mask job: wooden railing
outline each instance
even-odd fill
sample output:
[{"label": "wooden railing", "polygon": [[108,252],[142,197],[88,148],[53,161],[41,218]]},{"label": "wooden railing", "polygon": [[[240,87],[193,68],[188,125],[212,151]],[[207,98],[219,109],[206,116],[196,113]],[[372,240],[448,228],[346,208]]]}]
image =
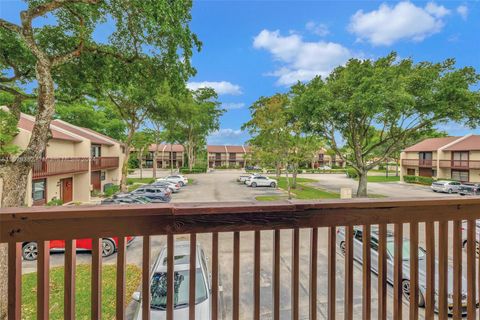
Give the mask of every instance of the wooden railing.
[{"label": "wooden railing", "polygon": [[465,169],[480,169],[480,160],[440,160],[439,166],[442,168]]},{"label": "wooden railing", "polygon": [[119,166],[119,157],[93,157],[95,158],[91,158],[91,169],[92,171],[97,170],[113,168],[118,168]]},{"label": "wooden railing", "polygon": [[433,159],[434,160],[428,159],[402,159],[402,165],[405,166],[410,166],[427,167],[431,167],[436,166],[437,160]]},{"label": "wooden railing", "polygon": [[33,179],[43,178],[49,176],[63,174],[73,173],[84,172],[89,170],[89,157],[74,157],[72,158],[44,158],[36,162],[33,167],[32,172]]},{"label": "wooden railing", "polygon": [[[425,302],[425,319],[433,319],[437,309],[439,319],[447,319],[449,312],[458,320],[466,310],[469,320],[476,319],[477,291],[480,284],[476,276],[476,219],[480,219],[480,199],[437,198],[424,200],[395,200],[327,201],[320,203],[196,203],[132,206],[88,206],[41,208],[6,208],[0,214],[0,242],[8,242],[8,319],[21,319],[22,262],[21,257],[22,242],[35,240],[39,245],[37,269],[37,319],[48,319],[49,305],[49,239],[66,239],[64,290],[64,319],[75,319],[75,239],[93,238],[91,290],[91,319],[100,319],[102,308],[101,272],[102,268],[101,241],[103,237],[119,236],[117,264],[116,297],[116,319],[125,319],[125,278],[126,236],[143,236],[142,281],[142,314],[144,320],[150,319],[151,235],[167,235],[166,319],[174,320],[174,259],[175,235],[182,234],[190,235],[189,305],[195,305],[195,261],[197,234],[211,233],[211,319],[218,320],[219,313],[219,233],[233,233],[232,256],[232,271],[222,267],[222,272],[233,272],[228,278],[232,279],[231,291],[232,319],[240,319],[240,314],[257,319],[264,317],[265,293],[261,288],[261,265],[265,252],[261,240],[273,236],[271,289],[272,298],[269,304],[272,319],[280,319],[280,312],[287,307],[281,304],[281,273],[287,272],[279,267],[285,259],[285,252],[281,250],[284,229],[291,229],[291,256],[288,271],[291,279],[290,294],[291,319],[298,319],[303,307],[308,309],[309,318],[316,320],[319,305],[327,304],[325,315],[328,319],[335,319],[343,311],[345,319],[386,319],[389,313],[396,319],[419,317],[419,288]],[[362,307],[354,307],[354,250],[362,251],[361,284]],[[246,249],[253,253],[253,268],[241,274],[240,244],[246,235],[253,235],[253,245]],[[372,301],[372,252],[378,253],[378,300],[374,307]],[[426,268],[420,272],[423,280],[419,279],[418,246],[425,235],[426,255]],[[462,288],[462,225],[466,233],[466,288]],[[374,234],[378,240],[378,247],[373,248],[370,241],[364,241],[354,249],[358,230],[363,231],[363,240]],[[402,281],[410,278],[408,312],[403,311],[404,302]],[[309,256],[301,258],[301,232],[309,232],[310,238],[306,246]],[[318,259],[320,235],[326,237],[326,259]],[[338,240],[343,240],[344,268],[337,266]],[[240,287],[247,277],[252,277],[253,291],[240,294]],[[393,282],[393,310],[387,311],[388,281]],[[452,233],[452,271],[449,275],[449,225]],[[409,257],[402,257],[404,236],[409,235]],[[305,278],[300,279],[300,260],[303,266],[308,263],[310,270]],[[252,306],[242,308],[241,301],[245,295],[252,295]],[[326,279],[320,282],[318,276],[319,262],[324,264]],[[308,287],[309,299],[300,299],[300,288]],[[395,255],[392,259],[386,246],[393,242]],[[393,279],[387,279],[389,266],[393,258]],[[343,298],[336,294],[341,280],[344,287]],[[319,286],[326,288],[326,297],[319,297]],[[195,308],[189,308],[189,319],[195,319]],[[410,261],[408,270],[404,270],[405,258]],[[405,223],[409,232],[404,232]],[[466,289],[465,301],[462,293]]]}]

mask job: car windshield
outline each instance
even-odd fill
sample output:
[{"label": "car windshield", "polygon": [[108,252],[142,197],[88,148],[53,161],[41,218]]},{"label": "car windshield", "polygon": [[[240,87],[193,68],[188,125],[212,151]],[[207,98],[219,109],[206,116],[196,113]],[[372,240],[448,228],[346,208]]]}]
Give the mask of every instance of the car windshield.
[{"label": "car windshield", "polygon": [[[155,309],[166,310],[167,276],[166,272],[156,272],[153,276],[151,287],[151,308]],[[181,271],[175,271],[174,276],[174,308],[179,308],[188,306],[189,298],[189,270],[185,270]],[[196,272],[196,294],[195,305],[207,299],[207,290],[204,281],[201,269],[197,267]]]},{"label": "car windshield", "polygon": [[[404,240],[403,243],[402,257],[404,261],[409,260],[410,260],[410,241],[408,240]],[[387,241],[387,250],[392,257],[394,256],[394,243],[393,241],[389,241],[388,243]],[[419,247],[418,252],[418,258],[420,259],[424,258],[426,253],[423,249]]]}]

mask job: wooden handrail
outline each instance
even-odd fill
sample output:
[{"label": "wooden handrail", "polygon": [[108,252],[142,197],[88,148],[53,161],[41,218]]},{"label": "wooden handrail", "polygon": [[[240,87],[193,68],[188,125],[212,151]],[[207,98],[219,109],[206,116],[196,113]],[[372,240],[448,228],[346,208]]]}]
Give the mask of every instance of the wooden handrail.
[{"label": "wooden handrail", "polygon": [[[237,320],[242,312],[252,312],[254,319],[260,319],[260,299],[261,231],[273,230],[272,261],[272,319],[279,319],[281,310],[280,281],[283,270],[280,266],[284,234],[281,229],[292,229],[291,278],[292,319],[298,319],[302,305],[299,301],[301,245],[300,229],[308,229],[310,233],[309,247],[310,271],[309,286],[316,287],[317,281],[319,227],[327,235],[328,315],[334,317],[336,310],[337,265],[338,227],[344,227],[344,286],[343,310],[347,319],[360,318],[353,307],[354,255],[357,227],[364,232],[363,239],[369,239],[372,225],[378,225],[378,248],[372,248],[366,240],[361,247],[364,263],[362,270],[362,311],[364,319],[372,317],[370,268],[377,267],[370,264],[369,253],[378,250],[378,319],[387,319],[387,238],[389,223],[394,225],[394,250],[403,250],[403,223],[409,224],[410,254],[410,271],[403,270],[403,260],[400,254],[394,256],[394,319],[401,319],[403,274],[410,276],[410,302],[409,313],[412,318],[418,318],[418,289],[425,284],[426,318],[432,318],[437,302],[440,319],[453,312],[457,317],[463,309],[462,291],[468,290],[468,319],[475,319],[477,299],[475,295],[479,285],[476,281],[476,246],[469,245],[467,262],[468,288],[462,288],[462,268],[461,222],[468,220],[468,238],[472,243],[475,236],[476,220],[480,218],[480,199],[472,198],[392,199],[333,200],[318,202],[288,202],[262,203],[254,202],[154,204],[156,205],[5,208],[0,213],[0,241],[9,244],[9,302],[10,319],[20,318],[21,262],[20,244],[25,241],[35,241],[40,244],[37,299],[39,320],[47,318],[49,288],[48,287],[49,240],[66,239],[65,296],[65,317],[70,318],[75,311],[75,299],[71,296],[75,289],[75,239],[93,238],[91,313],[93,318],[98,318],[101,313],[102,290],[101,285],[101,239],[105,237],[119,237],[117,264],[117,319],[125,318],[125,290],[126,236],[143,236],[142,290],[144,295],[149,293],[151,235],[167,235],[167,252],[174,252],[175,234],[189,234],[192,248],[196,247],[196,233],[212,233],[212,297],[219,297],[219,245],[218,232],[233,232],[232,258],[233,268],[221,272],[232,272],[232,317]],[[245,231],[254,231],[254,246],[250,249],[254,255],[252,305],[251,310],[243,310],[240,297],[241,273],[241,234]],[[426,276],[420,281],[417,257],[420,233],[419,223],[426,223],[425,234],[427,250]],[[174,277],[172,270],[174,259],[170,254],[167,258],[167,294],[166,319],[174,319],[173,293]],[[447,222],[453,222],[453,288],[448,282]],[[313,289],[308,300],[310,319],[316,319],[317,290]],[[435,267],[435,223],[439,223],[439,274]],[[212,301],[212,319],[218,319],[219,305]],[[142,309],[143,319],[148,319],[149,305],[144,304]],[[194,300],[194,291],[189,290],[189,302]],[[195,318],[195,310],[189,310],[190,319]],[[191,268],[196,264],[192,256],[189,260]],[[196,279],[190,278],[191,285]]]},{"label": "wooden handrail", "polygon": [[33,179],[43,178],[49,176],[55,175],[72,173],[85,172],[89,170],[89,157],[67,157],[65,158],[43,158],[37,161],[33,166],[32,171],[32,175]]}]

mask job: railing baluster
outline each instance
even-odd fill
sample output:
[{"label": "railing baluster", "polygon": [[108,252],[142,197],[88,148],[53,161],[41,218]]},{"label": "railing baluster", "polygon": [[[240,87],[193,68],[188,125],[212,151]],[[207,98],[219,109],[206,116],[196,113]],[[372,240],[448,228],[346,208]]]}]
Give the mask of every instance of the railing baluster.
[{"label": "railing baluster", "polygon": [[425,233],[426,241],[426,249],[427,253],[426,262],[426,292],[425,319],[431,319],[433,320],[434,316],[435,298],[435,241],[434,222],[426,222],[425,225],[426,235]]},{"label": "railing baluster", "polygon": [[274,243],[273,248],[274,246],[273,255],[273,286],[272,284],[273,292],[273,320],[280,320],[280,230],[276,229],[274,232]]},{"label": "railing baluster", "polygon": [[151,253],[151,236],[143,236],[142,271],[142,320],[149,320],[150,318],[150,275]]},{"label": "railing baluster", "polygon": [[346,247],[345,258],[345,290],[344,307],[345,319],[352,320],[353,318],[353,233],[354,231],[353,226],[347,226],[345,233],[345,243]]},{"label": "railing baluster", "polygon": [[233,255],[234,253],[233,262],[233,305],[232,318],[235,320],[239,320],[239,306],[240,292],[239,288],[240,268],[240,232],[234,232],[233,238]]},{"label": "railing baluster", "polygon": [[21,320],[21,305],[22,301],[21,297],[22,279],[22,243],[18,242],[9,242],[8,245],[8,320]]},{"label": "railing baluster", "polygon": [[261,232],[257,230],[254,234],[254,320],[260,320],[260,286],[261,258]]},{"label": "railing baluster", "polygon": [[328,299],[328,319],[331,320],[335,319],[336,307],[336,227],[329,227],[328,230]]},{"label": "railing baluster", "polygon": [[317,320],[317,283],[318,271],[317,273],[318,265],[318,228],[311,228],[310,259],[310,313],[310,320]]},{"label": "railing baluster", "polygon": [[214,232],[212,235],[212,320],[218,320],[218,292],[219,288],[218,273],[218,232]]},{"label": "railing baluster", "polygon": [[410,320],[418,320],[418,305],[419,297],[418,274],[418,222],[411,222],[410,225],[410,302],[410,307],[409,312],[410,316]]},{"label": "railing baluster", "polygon": [[362,250],[363,262],[362,270],[363,278],[362,284],[363,288],[362,293],[362,319],[367,320],[371,319],[371,245],[370,241],[371,233],[371,229],[370,225],[364,225],[362,230],[363,234]]},{"label": "railing baluster", "polygon": [[467,231],[467,300],[467,312],[469,320],[476,320],[476,253],[477,249],[476,236],[476,220],[468,220]]},{"label": "railing baluster", "polygon": [[453,222],[453,319],[461,319],[462,297],[462,287],[461,283],[462,275],[462,268],[461,264],[462,260],[462,254],[461,231],[461,223],[458,219]]},{"label": "railing baluster", "polygon": [[196,296],[195,298],[196,288],[196,252],[197,242],[195,233],[190,233],[190,259],[189,264],[190,262],[189,271],[189,320],[195,320],[195,308],[196,302],[195,304]]},{"label": "railing baluster", "polygon": [[91,319],[101,319],[101,312],[102,304],[101,306],[102,287],[101,283],[102,275],[102,239],[96,238],[92,238],[92,257],[91,274],[92,272],[91,281]]},{"label": "railing baluster", "polygon": [[167,288],[166,311],[166,320],[173,320],[174,306],[174,254],[175,256],[174,247],[174,235],[170,233],[167,236]]},{"label": "railing baluster", "polygon": [[394,226],[394,279],[393,310],[393,320],[401,320],[403,311],[402,305],[403,293],[402,289],[403,271],[403,223],[395,223]]},{"label": "railing baluster", "polygon": [[71,241],[70,239],[65,241],[65,259],[64,282],[64,319],[69,320],[75,319],[75,293],[76,259],[76,240],[72,239]]},{"label": "railing baluster", "polygon": [[117,260],[117,267],[116,290],[116,319],[119,320],[125,319],[125,293],[126,289],[125,285],[126,273],[126,244],[125,237],[118,237]]},{"label": "railing baluster", "polygon": [[386,244],[387,228],[386,224],[379,224],[379,242],[378,253],[379,251],[378,260],[378,315],[378,319],[386,320],[386,313],[387,283],[387,253]]},{"label": "railing baluster", "polygon": [[299,263],[300,255],[299,251],[300,241],[300,232],[298,228],[294,228],[292,232],[292,286],[291,290],[292,298],[292,320],[298,320],[299,316]]},{"label": "railing baluster", "polygon": [[439,224],[439,259],[438,274],[439,278],[438,303],[438,308],[439,320],[444,320],[448,319],[448,302],[447,298],[448,292],[448,222],[442,220]]},{"label": "railing baluster", "polygon": [[37,271],[37,319],[49,320],[49,288],[50,250],[50,246],[49,241],[39,241],[37,244],[38,248]]}]

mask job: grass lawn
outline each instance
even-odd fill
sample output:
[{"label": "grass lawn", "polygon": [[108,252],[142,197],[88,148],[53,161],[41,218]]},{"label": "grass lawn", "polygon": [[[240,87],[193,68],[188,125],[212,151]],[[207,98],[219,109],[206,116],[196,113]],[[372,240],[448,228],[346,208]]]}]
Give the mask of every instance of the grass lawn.
[{"label": "grass lawn", "polygon": [[[91,269],[90,265],[83,264],[77,265],[76,276],[76,315],[77,319],[90,319],[90,297]],[[102,319],[115,319],[116,265],[103,265],[102,276]],[[64,267],[55,267],[50,270],[50,319],[63,319],[64,293]],[[22,276],[22,319],[36,319],[36,273],[30,273]],[[134,265],[127,265],[126,276],[126,305],[130,301],[130,297],[137,289],[141,281],[141,269]]]},{"label": "grass lawn", "polygon": [[127,185],[131,185],[135,183],[148,184],[152,183],[156,180],[152,178],[127,178]]},{"label": "grass lawn", "polygon": [[273,195],[271,196],[258,196],[254,198],[258,201],[264,202],[271,201],[285,200],[287,198],[284,196],[277,196]]},{"label": "grass lawn", "polygon": [[[305,183],[316,182],[316,180],[305,178],[297,178],[297,186],[295,189],[291,189],[292,194],[294,198],[299,199],[305,200],[322,199],[334,199],[339,198],[339,193],[330,192],[320,189],[306,185]],[[278,183],[278,187],[286,191],[287,191],[287,182],[286,177],[280,177]],[[290,183],[292,183],[293,178],[289,177]]]},{"label": "grass lawn", "polygon": [[400,181],[400,176],[396,176],[392,175],[394,176],[387,176],[389,177],[383,176],[368,176],[367,179],[368,182],[393,182]]}]

